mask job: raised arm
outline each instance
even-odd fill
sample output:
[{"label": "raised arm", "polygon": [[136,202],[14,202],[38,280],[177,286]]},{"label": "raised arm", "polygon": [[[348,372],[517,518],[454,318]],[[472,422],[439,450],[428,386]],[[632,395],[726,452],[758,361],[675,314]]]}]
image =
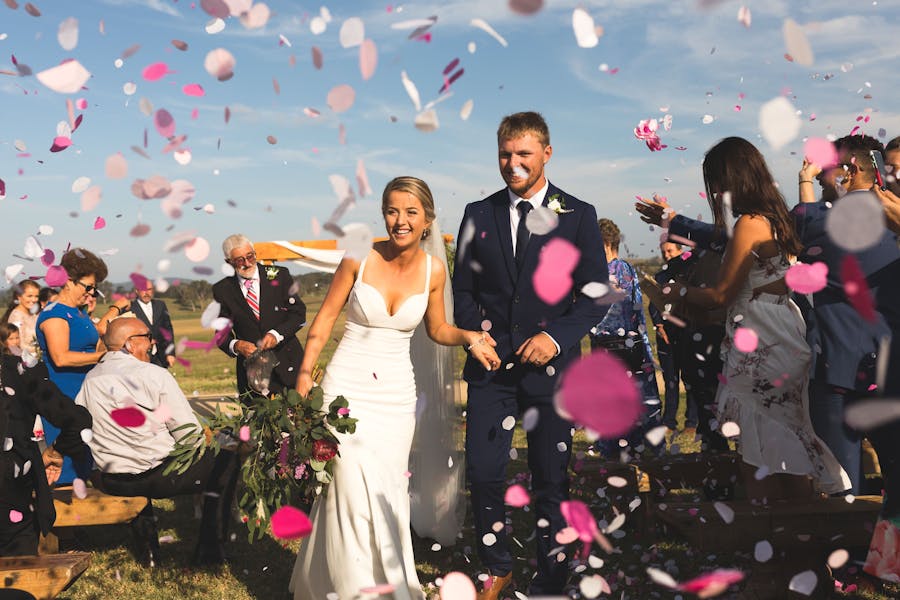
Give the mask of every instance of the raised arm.
[{"label": "raised arm", "polygon": [[432,262],[432,274],[425,319],[426,330],[429,336],[434,342],[446,346],[465,345],[470,353],[488,370],[494,370],[499,368],[500,360],[493,348],[497,345],[487,332],[461,329],[449,324],[446,319],[446,309],[444,303],[444,288],[447,283],[445,270],[440,260],[434,257],[429,257]]},{"label": "raised arm", "polygon": [[747,279],[756,253],[762,244],[773,240],[771,228],[768,221],[763,217],[744,214],[735,224],[732,237],[726,247],[716,286],[704,288],[696,287],[685,287],[678,284],[669,284],[665,289],[669,289],[669,294],[682,294],[681,290],[685,289],[685,300],[689,303],[705,308],[718,308],[730,305],[734,300]]},{"label": "raised arm", "polygon": [[45,337],[48,353],[55,366],[60,367],[78,367],[96,364],[104,353],[100,352],[83,352],[71,351],[69,343],[69,325],[65,319],[53,317],[41,322],[40,328]]},{"label": "raised arm", "polygon": [[330,337],[334,324],[348,299],[356,278],[360,262],[350,258],[344,258],[338,266],[321,307],[313,321],[310,327],[306,345],[296,385],[296,389],[302,396],[306,396],[313,385],[312,373],[321,352]]}]

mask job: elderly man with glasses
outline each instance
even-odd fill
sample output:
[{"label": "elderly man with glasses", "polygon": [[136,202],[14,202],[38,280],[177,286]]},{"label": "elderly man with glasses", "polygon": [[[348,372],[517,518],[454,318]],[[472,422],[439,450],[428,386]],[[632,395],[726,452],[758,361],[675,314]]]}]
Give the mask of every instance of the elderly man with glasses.
[{"label": "elderly man with glasses", "polygon": [[[183,473],[163,474],[171,460],[170,455],[178,439],[190,432],[177,430],[186,424],[201,428],[188,402],[171,373],[164,368],[150,363],[150,352],[154,342],[147,326],[137,318],[122,317],[111,322],[104,338],[109,351],[86,377],[74,402],[88,409],[93,419],[93,435],[88,444],[99,469],[99,485],[104,492],[120,496],[145,496],[151,498],[168,498],[179,495],[205,493],[199,539],[194,558],[196,564],[220,564],[224,559],[223,544],[237,472],[237,459],[233,452],[223,450],[218,454],[207,452]],[[158,560],[159,545],[152,505],[148,505],[131,524],[139,544],[138,555],[153,566]],[[118,411],[140,412],[144,423],[123,425]]]},{"label": "elderly man with glasses", "polygon": [[277,393],[294,387],[303,355],[303,349],[296,335],[306,320],[306,308],[299,296],[293,279],[287,269],[282,267],[258,265],[255,251],[250,239],[235,233],[222,242],[225,261],[234,268],[235,274],[219,281],[213,287],[213,297],[221,306],[219,315],[232,321],[231,335],[222,340],[219,348],[236,359],[237,385],[242,402],[248,403],[253,393],[264,391],[251,388],[245,362],[263,351],[272,350],[277,361],[269,379],[268,392]]}]

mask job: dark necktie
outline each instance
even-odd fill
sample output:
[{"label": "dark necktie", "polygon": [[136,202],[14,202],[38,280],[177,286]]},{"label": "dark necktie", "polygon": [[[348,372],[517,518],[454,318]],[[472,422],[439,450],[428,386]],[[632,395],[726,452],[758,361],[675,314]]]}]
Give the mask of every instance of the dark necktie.
[{"label": "dark necktie", "polygon": [[522,200],[517,203],[516,208],[519,213],[519,221],[516,234],[516,250],[515,255],[517,267],[520,271],[523,265],[530,234],[526,223],[528,214],[533,208],[531,202]]}]

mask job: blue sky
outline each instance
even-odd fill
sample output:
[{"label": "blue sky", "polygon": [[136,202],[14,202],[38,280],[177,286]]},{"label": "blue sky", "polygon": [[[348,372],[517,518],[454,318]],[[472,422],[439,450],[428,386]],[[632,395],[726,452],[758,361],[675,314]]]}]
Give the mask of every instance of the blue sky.
[{"label": "blue sky", "polygon": [[[0,5],[0,71],[16,72],[11,56],[37,73],[74,57],[93,75],[82,91],[70,95],[55,93],[30,76],[0,75],[0,178],[6,183],[6,198],[0,202],[6,226],[0,244],[3,267],[24,264],[23,275],[43,275],[43,265],[20,259],[26,239],[48,224],[54,232],[36,238],[58,254],[70,243],[104,253],[114,282],[136,270],[149,277],[200,277],[194,267],[211,269],[211,281],[221,276],[220,240],[237,231],[257,240],[314,239],[313,218],[324,223],[338,202],[328,176],[341,174],[354,185],[358,160],[363,160],[374,195],[361,198],[341,223],[364,222],[381,234],[380,191],[390,178],[407,173],[427,180],[434,192],[443,231],[456,234],[464,205],[502,187],[496,164],[495,128],[503,115],[520,110],[542,111],[550,126],[554,155],[548,167],[549,179],[620,224],[629,252],[643,257],[655,253],[658,236],[632,212],[634,195],[666,194],[675,208],[692,216],[707,215],[700,170],[703,153],[721,137],[740,134],[761,147],[790,204],[796,201],[796,177],[805,137],[843,136],[858,124],[870,135],[900,136],[900,113],[897,109],[900,2],[654,0],[549,2],[528,17],[510,10],[507,0],[450,0],[400,3],[343,1],[323,4],[277,0],[268,2],[272,15],[264,28],[248,30],[235,18],[226,19],[224,31],[211,35],[204,28],[213,17],[185,0],[92,0],[65,2],[43,0],[38,17]],[[138,200],[131,192],[132,181],[156,175],[190,182],[197,192],[176,220],[163,213],[159,200]],[[759,106],[783,94],[799,112],[802,126],[793,141],[776,150],[760,137]],[[429,133],[413,127],[416,111],[400,79],[403,70],[416,85],[424,103],[438,99],[445,66],[458,57],[464,73],[451,87],[451,95],[434,105],[441,126]],[[376,73],[366,82],[359,73],[359,47],[343,48],[338,37],[343,21],[358,16],[379,52]],[[176,162],[140,105],[141,99],[171,113],[193,159],[186,166]],[[65,99],[87,101],[82,123],[65,152],[49,153],[58,122],[67,120]],[[782,27],[788,17],[799,23],[815,55],[811,67],[788,61]],[[639,120],[672,115],[672,130],[659,132],[667,149],[652,153],[631,132]],[[583,7],[604,31],[596,47],[579,48],[572,29],[572,12]],[[237,59],[233,78],[221,83],[205,72],[205,54],[221,46]],[[165,245],[178,236],[206,238],[213,249],[206,260],[195,263]],[[102,187],[102,201],[85,213],[71,184],[81,176]],[[336,115],[325,102],[329,89],[344,83],[353,87],[357,95],[351,109]],[[437,15],[430,41],[407,39],[410,32],[391,25]],[[58,25],[69,16],[79,20],[79,44],[67,52],[57,40]],[[108,180],[103,169],[107,157],[120,151],[128,162],[127,177]],[[144,67],[164,61],[172,71],[156,82],[142,79]],[[309,24],[325,5],[332,16],[324,32],[314,36]],[[470,22],[474,17],[487,21],[509,44],[505,47]],[[196,82],[205,89],[203,98],[184,95],[181,87]],[[749,8],[753,21],[748,29],[736,19],[740,6]],[[322,49],[323,69],[313,68],[311,47]],[[151,227],[148,234],[134,238],[129,232],[139,222]],[[114,61],[136,44],[141,46],[117,68]],[[146,129],[148,160],[130,149],[143,146]],[[469,99],[475,107],[466,121],[460,110]],[[165,274],[157,269],[161,258],[172,262]],[[173,38],[188,43],[186,52],[173,47]],[[138,89],[129,97],[122,88],[131,81]],[[304,114],[306,107],[321,111],[316,119]],[[106,220],[105,228],[93,229],[98,216]]]}]

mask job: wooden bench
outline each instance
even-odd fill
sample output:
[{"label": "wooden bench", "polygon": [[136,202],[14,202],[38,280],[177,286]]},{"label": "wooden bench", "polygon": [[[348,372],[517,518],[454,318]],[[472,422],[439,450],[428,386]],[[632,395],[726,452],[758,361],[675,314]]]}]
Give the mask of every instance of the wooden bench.
[{"label": "wooden bench", "polygon": [[28,556],[0,558],[0,589],[14,589],[28,592],[39,600],[56,598],[56,596],[69,587],[89,566],[91,559],[90,553],[78,553],[58,554],[43,556]]},{"label": "wooden bench", "polygon": [[[110,496],[94,488],[88,488],[86,497],[82,499],[75,497],[71,487],[60,487],[53,490],[54,505],[56,512],[56,519],[53,530],[66,527],[117,524],[127,523],[134,519],[147,504],[148,499],[144,497],[128,497]],[[59,550],[59,542],[54,532],[42,538],[39,549],[40,554],[56,554]]]},{"label": "wooden bench", "polygon": [[739,481],[741,457],[734,452],[718,453],[701,452],[703,453],[690,453],[645,460],[636,463],[637,468],[649,476],[651,489],[655,498],[663,496],[671,489],[702,489],[707,482],[723,485],[728,484],[733,485]]}]

